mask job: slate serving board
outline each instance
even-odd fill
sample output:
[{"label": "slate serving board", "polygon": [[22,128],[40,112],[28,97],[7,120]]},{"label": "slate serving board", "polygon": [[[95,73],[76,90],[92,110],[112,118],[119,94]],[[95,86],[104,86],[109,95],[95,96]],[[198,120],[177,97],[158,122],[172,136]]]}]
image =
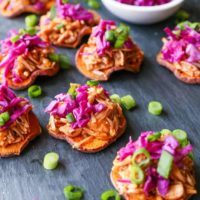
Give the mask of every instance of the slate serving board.
[{"label": "slate serving board", "polygon": [[[125,112],[128,122],[128,127],[126,133],[114,144],[105,150],[99,153],[90,155],[81,153],[72,149],[66,142],[54,139],[48,135],[45,127],[48,121],[48,115],[43,112],[44,108],[52,99],[57,94],[67,90],[70,82],[74,82],[85,83],[86,79],[76,70],[74,63],[74,57],[77,50],[63,49],[57,50],[70,56],[71,61],[73,65],[71,69],[67,71],[62,71],[56,76],[52,78],[39,78],[36,83],[43,87],[44,95],[40,98],[31,100],[34,106],[34,110],[40,120],[43,130],[43,134],[31,143],[28,148],[24,151],[20,157],[0,159],[0,200],[64,200],[62,189],[67,185],[72,184],[82,186],[86,191],[84,200],[99,200],[102,192],[112,187],[109,177],[110,170],[112,166],[112,162],[118,149],[122,147],[127,143],[130,136],[136,139],[141,131],[150,130],[158,131],[164,128],[174,129],[179,128],[183,129],[187,131],[194,147],[196,168],[197,188],[199,194],[192,198],[194,200],[200,200],[200,105],[200,86],[196,85],[186,85],[175,78],[172,73],[158,65],[155,60],[155,56],[161,46],[160,38],[165,35],[162,30],[165,26],[169,26],[173,27],[174,17],[164,22],[155,25],[145,26],[131,25],[131,34],[145,52],[145,60],[141,72],[135,75],[127,72],[118,72],[113,75],[109,82],[102,84],[111,94],[116,93],[120,95],[131,94],[136,100],[138,104],[137,108],[130,112]],[[24,26],[24,16],[22,16],[11,20],[0,17],[0,39],[4,39],[9,29],[16,28],[20,28]],[[53,171],[46,171],[42,166],[42,160],[44,155],[51,150],[59,153],[60,157],[60,163],[59,168]],[[200,4],[199,0],[186,0],[183,7],[191,13],[191,20],[198,21],[200,16]],[[147,105],[150,100],[157,100],[162,102],[165,110],[164,114],[159,117],[150,115],[147,111]],[[103,6],[99,11],[103,18],[115,20],[120,23],[120,20],[108,13]],[[17,94],[27,96],[27,91],[22,91]]]}]

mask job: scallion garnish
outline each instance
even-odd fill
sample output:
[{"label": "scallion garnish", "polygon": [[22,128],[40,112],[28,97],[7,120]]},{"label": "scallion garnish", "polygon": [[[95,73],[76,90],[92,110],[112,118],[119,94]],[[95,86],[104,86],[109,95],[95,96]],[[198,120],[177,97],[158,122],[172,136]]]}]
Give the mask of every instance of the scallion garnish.
[{"label": "scallion garnish", "polygon": [[110,99],[114,101],[116,103],[121,104],[121,99],[119,95],[118,94],[114,94],[110,96]]},{"label": "scallion garnish", "polygon": [[135,107],[136,106],[136,102],[134,98],[130,95],[127,95],[121,98],[121,104],[128,110],[129,110]]},{"label": "scallion garnish", "polygon": [[75,117],[74,117],[73,113],[68,113],[70,114],[67,114],[66,118],[69,123],[71,123],[75,121]]},{"label": "scallion garnish", "polygon": [[38,22],[38,17],[37,16],[32,14],[33,15],[28,15],[25,19],[25,23],[27,28],[32,28],[36,26]]},{"label": "scallion garnish", "polygon": [[60,59],[59,54],[51,53],[52,54],[48,54],[48,58],[52,61],[58,63]]},{"label": "scallion garnish", "polygon": [[163,107],[161,103],[157,101],[151,101],[148,106],[148,110],[150,114],[151,113],[153,115],[160,115],[162,113],[163,109]]},{"label": "scallion garnish", "polygon": [[63,28],[64,26],[64,24],[60,23],[62,24],[58,24],[56,28],[58,29],[56,30],[59,30]]},{"label": "scallion garnish", "polygon": [[11,38],[11,42],[13,43],[17,42],[20,38],[20,35],[16,35]]},{"label": "scallion garnish", "polygon": [[41,96],[42,92],[42,90],[40,86],[38,85],[33,85],[29,87],[28,90],[28,96],[31,98],[35,98]]},{"label": "scallion garnish", "polygon": [[111,200],[109,199],[121,200],[121,199],[120,195],[115,191],[113,190],[108,190],[104,192],[101,194],[101,200]]},{"label": "scallion garnish", "polygon": [[100,83],[98,81],[94,80],[89,80],[89,82],[88,80],[86,84],[89,86],[96,86]]},{"label": "scallion garnish", "polygon": [[184,130],[178,129],[177,129],[173,131],[172,134],[179,142],[181,144],[187,141],[187,134]]},{"label": "scallion garnish", "polygon": [[6,122],[8,122],[10,118],[10,116],[9,112],[3,112],[5,113],[1,113],[0,116],[0,126],[2,126],[6,124]]},{"label": "scallion garnish", "polygon": [[147,138],[147,139],[149,142],[153,142],[159,140],[162,134],[160,133],[162,132],[156,132],[152,134],[150,134]]},{"label": "scallion garnish", "polygon": [[44,158],[43,163],[43,167],[48,170],[52,170],[56,168],[58,166],[59,160],[59,156],[58,154],[54,152],[49,152],[51,153],[47,153]]},{"label": "scallion garnish", "polygon": [[130,177],[132,182],[137,185],[142,184],[144,181],[145,176],[143,170],[137,165],[132,165],[131,168],[131,173]]},{"label": "scallion garnish", "polygon": [[84,193],[84,190],[80,187],[72,185],[68,185],[70,186],[66,186],[63,190],[65,198],[67,198],[69,200],[79,200],[83,197]]},{"label": "scallion garnish", "polygon": [[52,6],[50,10],[50,19],[52,20],[56,17],[57,13],[56,8],[55,6]]},{"label": "scallion garnish", "polygon": [[134,165],[138,165],[139,167],[143,167],[148,165],[149,164],[151,160],[150,153],[144,148],[140,148],[136,150],[133,155],[131,161],[132,159],[132,164]]}]

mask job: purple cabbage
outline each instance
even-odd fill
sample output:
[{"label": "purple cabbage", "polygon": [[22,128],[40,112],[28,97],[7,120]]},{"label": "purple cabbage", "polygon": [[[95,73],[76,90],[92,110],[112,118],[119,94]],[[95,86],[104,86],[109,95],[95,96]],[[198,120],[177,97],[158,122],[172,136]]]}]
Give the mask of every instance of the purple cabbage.
[{"label": "purple cabbage", "polygon": [[[28,111],[31,107],[30,103],[29,102],[26,98],[17,97],[14,92],[11,91],[7,86],[3,85],[1,85],[0,88],[0,114],[5,112],[9,112],[10,116],[10,118],[6,123],[5,125],[1,126],[0,127],[1,130],[5,130],[9,128],[18,118]],[[22,105],[23,103],[23,107]]]},{"label": "purple cabbage", "polygon": [[[105,109],[105,105],[101,103],[95,102],[93,104],[89,103],[88,98],[88,90],[89,86],[85,85],[81,86],[76,89],[77,94],[76,98],[73,98],[68,94],[61,93],[55,97],[55,101],[54,99],[45,110],[45,112],[52,114],[50,115],[58,116],[64,118],[65,118],[67,114],[72,113],[74,114],[75,120],[76,121],[72,122],[71,126],[73,129],[85,127],[90,120],[92,114],[98,113],[104,110]],[[105,94],[107,94],[105,90],[104,89]]]},{"label": "purple cabbage", "polygon": [[153,6],[165,4],[171,2],[171,0],[115,0],[121,3],[126,4],[138,6]]}]

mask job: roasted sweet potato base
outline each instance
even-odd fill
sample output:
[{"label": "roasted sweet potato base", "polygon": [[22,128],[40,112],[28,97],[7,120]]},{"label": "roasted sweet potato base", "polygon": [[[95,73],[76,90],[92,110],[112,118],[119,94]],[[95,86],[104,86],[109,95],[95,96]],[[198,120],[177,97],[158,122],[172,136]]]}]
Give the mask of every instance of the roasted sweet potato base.
[{"label": "roasted sweet potato base", "polygon": [[137,59],[137,64],[135,61],[134,64],[131,66],[130,64],[129,66],[125,64],[124,66],[114,66],[105,70],[101,71],[102,72],[104,73],[96,75],[98,74],[93,73],[93,71],[88,70],[82,58],[84,53],[83,52],[85,47],[90,46],[87,44],[85,44],[81,46],[76,55],[76,58],[75,58],[77,69],[86,77],[95,80],[103,81],[107,81],[110,78],[111,74],[115,72],[116,71],[124,70],[136,73],[140,71],[140,68],[144,58],[144,54],[139,47],[135,44],[133,44],[133,51],[135,51],[135,58],[132,59],[138,58]]},{"label": "roasted sweet potato base", "polygon": [[[69,48],[76,48],[81,42],[84,36],[90,35],[92,31],[92,27],[98,24],[99,23],[101,18],[99,14],[96,12],[92,10],[88,10],[93,14],[94,18],[91,24],[91,26],[87,25],[86,25],[82,28],[81,29],[78,34],[77,38],[75,42],[67,43],[64,44],[64,43],[59,42],[54,39],[55,40],[52,40],[49,38],[53,33],[54,30],[49,30],[47,31],[40,29],[41,31],[39,33],[40,37],[45,41],[57,46]],[[40,22],[40,26],[45,26],[45,22],[48,17],[47,15],[43,16],[42,15]]]},{"label": "roasted sweet potato base", "polygon": [[87,153],[95,153],[100,151],[104,149],[114,142],[125,132],[126,126],[126,120],[123,114],[120,117],[120,121],[121,123],[118,130],[116,135],[107,140],[103,140],[93,137],[88,141],[80,146],[75,145],[85,139],[82,134],[76,137],[69,137],[59,131],[54,131],[49,127],[51,126],[47,125],[47,128],[50,135],[58,139],[65,140],[76,149],[82,152]]},{"label": "roasted sweet potato base", "polygon": [[[200,76],[190,76],[180,69],[183,67],[183,68],[185,67],[184,64],[179,64],[181,68],[177,69],[176,65],[175,63],[171,63],[167,61],[162,58],[162,53],[160,52],[157,56],[157,62],[161,65],[165,67],[174,73],[175,76],[180,80],[186,83],[191,84],[200,84]],[[192,64],[187,63],[190,65]],[[199,70],[200,72],[200,69]]]},{"label": "roasted sweet potato base", "polygon": [[[190,191],[190,194],[186,193],[187,189],[186,187],[182,188],[184,189],[184,197],[178,197],[180,191],[175,190],[176,186],[180,184],[178,183],[184,184],[188,184],[188,180],[181,180],[180,170],[179,168],[179,172],[175,175],[174,173],[172,176],[177,177],[175,178],[180,177],[180,180],[177,180],[177,183],[173,185],[170,185],[170,189],[165,198],[160,196],[161,195],[152,195],[146,196],[143,191],[143,189],[139,188],[135,189],[138,190],[133,192],[135,193],[129,194],[123,194],[125,200],[186,200],[190,198],[193,195],[197,193],[197,191],[194,191],[193,187],[189,188],[188,191]],[[114,170],[113,167],[110,176],[111,181],[113,185],[116,189],[117,190],[119,189],[116,183],[120,179],[119,172],[118,170]],[[192,173],[190,175],[193,182],[194,180],[194,185],[195,183],[195,177],[194,170],[190,168],[193,167],[193,162],[190,158],[186,158],[188,159],[185,159],[185,164],[192,165],[189,167],[192,171]],[[178,198],[174,198],[176,194]],[[176,169],[177,169],[177,167],[173,167]],[[176,173],[175,169],[174,172],[175,173]],[[117,159],[116,157],[115,160]],[[179,181],[181,182],[178,182]]]},{"label": "roasted sweet potato base", "polygon": [[36,9],[33,5],[21,5],[21,7],[13,7],[15,8],[8,10],[10,9],[6,9],[1,6],[1,3],[0,6],[0,11],[3,16],[13,18],[11,17],[15,17],[22,14],[23,13],[29,13],[40,14],[38,15],[46,13],[51,7],[55,2],[54,0],[47,0],[47,3],[44,5],[46,5],[44,9],[40,10]]},{"label": "roasted sweet potato base", "polygon": [[29,113],[30,125],[31,132],[28,134],[27,134],[24,140],[24,141],[14,144],[6,146],[7,147],[0,147],[0,157],[8,157],[18,155],[22,154],[21,153],[24,149],[29,143],[31,141],[36,137],[41,134],[41,130],[39,122],[37,118],[33,112],[32,111]]}]

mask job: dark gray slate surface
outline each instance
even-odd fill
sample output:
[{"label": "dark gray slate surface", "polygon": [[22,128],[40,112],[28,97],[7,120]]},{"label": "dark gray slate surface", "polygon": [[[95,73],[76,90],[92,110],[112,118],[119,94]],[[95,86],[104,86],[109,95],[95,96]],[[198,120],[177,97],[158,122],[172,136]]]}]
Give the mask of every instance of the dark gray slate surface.
[{"label": "dark gray slate surface", "polygon": [[[62,141],[56,140],[48,136],[45,127],[48,121],[48,115],[42,111],[48,103],[57,93],[66,91],[70,82],[76,82],[83,83],[87,80],[77,71],[75,67],[68,71],[61,71],[56,77],[50,78],[40,78],[36,83],[42,86],[45,93],[42,98],[31,100],[34,105],[34,110],[40,120],[43,130],[43,134],[29,145],[20,157],[4,159],[0,159],[0,200],[65,200],[62,191],[65,185],[72,184],[79,185],[84,187],[86,191],[85,200],[99,200],[102,191],[112,188],[109,177],[112,162],[118,149],[126,144],[130,135],[134,138],[137,138],[140,132],[146,130],[153,130],[157,131],[163,128],[175,129],[178,128],[185,129],[188,133],[194,147],[195,160],[196,164],[196,175],[198,183],[197,188],[200,193],[200,124],[199,120],[200,108],[200,86],[191,85],[187,85],[179,81],[167,70],[156,64],[155,56],[161,46],[160,38],[164,35],[162,30],[166,25],[173,26],[174,19],[172,18],[159,24],[148,26],[141,26],[131,25],[131,33],[137,42],[145,52],[145,59],[141,73],[136,75],[126,72],[119,72],[114,74],[109,82],[103,84],[110,93],[117,93],[121,95],[132,94],[138,102],[138,107],[134,111],[125,113],[128,121],[128,127],[126,133],[114,144],[107,149],[94,155],[88,155],[72,150],[68,144]],[[60,153],[61,163],[58,169],[54,171],[45,171],[41,164],[44,155],[51,150]],[[20,28],[24,25],[22,16],[12,20],[0,17],[0,39],[4,38],[8,30],[12,28]],[[162,102],[166,112],[160,117],[151,116],[147,111],[147,105],[150,100],[158,100]],[[200,6],[199,0],[189,0],[184,3],[184,8],[190,12],[192,20],[199,20]],[[73,64],[76,50],[59,49],[61,52],[69,55]],[[104,19],[113,19],[119,21],[102,7],[100,11]],[[193,198],[193,200],[200,200],[200,194]],[[26,91],[17,93],[21,95],[27,95]]]}]

